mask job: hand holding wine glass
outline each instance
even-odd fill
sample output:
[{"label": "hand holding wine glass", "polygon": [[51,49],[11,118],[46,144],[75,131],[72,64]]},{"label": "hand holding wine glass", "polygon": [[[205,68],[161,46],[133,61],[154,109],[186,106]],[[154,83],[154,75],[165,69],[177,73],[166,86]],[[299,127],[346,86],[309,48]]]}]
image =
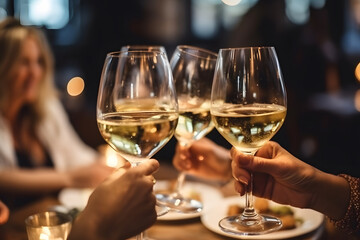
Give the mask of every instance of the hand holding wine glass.
[{"label": "hand holding wine glass", "polygon": [[[211,100],[211,114],[215,126],[222,136],[237,149],[244,153],[254,155],[258,149],[271,139],[283,124],[286,114],[287,108],[287,102],[286,93],[276,53],[274,47],[250,47],[246,48],[220,49],[215,72]],[[247,184],[245,206],[245,210],[241,215],[228,217],[221,220],[219,224],[222,230],[233,234],[244,235],[254,235],[267,233],[281,228],[281,220],[270,216],[264,216],[256,213],[253,206],[252,185],[252,174],[250,174],[250,180]]]},{"label": "hand holding wine glass", "polygon": [[[163,52],[142,50],[136,51],[124,51],[109,53],[106,58],[100,82],[97,105],[97,119],[99,131],[108,144],[135,167],[142,162],[150,158],[166,144],[170,140],[174,133],[177,124],[178,114],[178,106],[171,71],[167,57]],[[165,207],[159,208],[158,216],[167,212],[168,208]],[[137,238],[142,240],[142,234]]]},{"label": "hand holding wine glass", "polygon": [[[211,123],[210,108],[211,86],[217,57],[216,53],[200,48],[192,46],[178,45],[170,61],[172,71],[175,83],[179,106],[179,118],[175,133],[175,136],[181,148],[188,151],[193,142],[202,138],[213,129],[213,124]],[[181,193],[181,189],[183,185],[185,177],[185,172],[181,172],[178,177],[175,192],[168,194],[159,193],[157,196],[161,203],[169,207],[173,210],[182,213],[189,213],[200,212],[202,209],[202,203],[196,200],[184,197]]]}]

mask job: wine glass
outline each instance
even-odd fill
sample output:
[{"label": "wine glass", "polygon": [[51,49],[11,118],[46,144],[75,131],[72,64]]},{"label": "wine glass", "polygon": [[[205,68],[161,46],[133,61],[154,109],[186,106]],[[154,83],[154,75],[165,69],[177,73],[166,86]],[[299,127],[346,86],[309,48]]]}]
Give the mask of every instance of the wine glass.
[{"label": "wine glass", "polygon": [[158,45],[124,45],[126,46],[122,46],[121,51],[154,51],[164,52],[166,56],[166,51],[164,46]]},{"label": "wine glass", "polygon": [[[167,57],[163,52],[138,50],[140,51],[124,51],[109,53],[106,57],[101,77],[97,103],[97,119],[99,131],[107,143],[135,167],[150,158],[166,144],[174,134],[178,118],[178,107],[175,88],[169,63]],[[168,212],[168,208],[160,205],[157,209],[158,216]],[[136,239],[143,239],[143,234],[140,234]]]},{"label": "wine glass", "polygon": [[[246,154],[254,155],[258,149],[273,137],[283,124],[287,110],[287,98],[280,68],[274,47],[249,47],[247,48],[232,48],[219,50],[218,58],[213,82],[211,98],[211,115],[216,128],[220,133],[232,146]],[[226,232],[238,235],[255,235],[267,233],[276,230],[280,228],[282,224],[280,220],[271,216],[261,215],[256,212],[253,206],[253,197],[252,193],[253,177],[251,173],[250,180],[246,190],[245,199],[245,208],[242,214],[238,216],[232,216],[222,219],[219,223],[220,228]]]},{"label": "wine glass", "polygon": [[[179,45],[176,49],[172,56],[170,63],[175,83],[179,107],[179,118],[175,133],[175,136],[182,148],[188,149],[194,141],[199,140],[212,130],[214,126],[211,121],[210,108],[211,87],[217,58],[217,54],[207,50],[193,46]],[[169,194],[162,193],[156,194],[158,200],[163,204],[171,208],[171,210],[182,213],[193,213],[200,212],[203,207],[202,202],[189,198],[185,198],[181,193],[181,189],[185,180],[186,172],[181,172],[178,177],[174,192]]]}]

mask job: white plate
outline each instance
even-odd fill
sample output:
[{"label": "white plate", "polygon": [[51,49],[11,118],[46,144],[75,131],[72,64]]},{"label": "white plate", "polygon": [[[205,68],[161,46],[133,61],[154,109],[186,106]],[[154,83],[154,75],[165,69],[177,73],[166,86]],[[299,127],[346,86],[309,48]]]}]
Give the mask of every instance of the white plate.
[{"label": "white plate", "polygon": [[[182,220],[194,218],[201,216],[202,212],[206,211],[207,207],[211,206],[214,202],[218,202],[219,200],[223,198],[222,193],[216,188],[210,185],[202,183],[187,181],[184,185],[181,193],[185,196],[192,192],[198,193],[199,194],[204,207],[203,211],[199,213],[179,213],[171,211],[163,216],[158,217],[158,220],[170,221],[177,220]],[[160,190],[164,190],[169,189],[170,181],[157,181],[154,187],[154,191]]]},{"label": "white plate", "polygon": [[79,210],[83,210],[85,207],[88,201],[89,196],[90,196],[93,191],[93,189],[87,188],[66,188],[62,190],[61,190],[58,197],[61,204],[70,209],[75,208]]},{"label": "white plate", "polygon": [[[218,225],[218,222],[227,215],[228,207],[233,204],[243,205],[244,201],[243,197],[235,196],[221,199],[220,202],[214,203],[213,208],[211,206],[204,211],[201,217],[201,220],[205,227],[212,231],[221,235],[230,237],[238,239],[282,239],[294,237],[302,235],[310,232],[316,229],[322,225],[324,221],[324,216],[320,213],[310,209],[303,209],[291,207],[296,217],[302,219],[303,223],[299,226],[293,229],[287,230],[282,230],[275,232],[262,235],[250,236],[240,236],[227,233],[222,231]],[[280,205],[271,201],[270,201],[270,206]]]}]

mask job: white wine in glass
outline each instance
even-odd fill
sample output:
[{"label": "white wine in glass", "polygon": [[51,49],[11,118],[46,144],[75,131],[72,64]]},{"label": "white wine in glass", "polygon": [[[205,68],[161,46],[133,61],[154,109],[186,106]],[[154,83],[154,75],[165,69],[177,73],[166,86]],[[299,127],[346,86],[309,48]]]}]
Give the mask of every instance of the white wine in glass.
[{"label": "white wine in glass", "polygon": [[[211,121],[210,108],[211,89],[217,57],[217,54],[205,49],[193,46],[179,45],[174,52],[170,61],[178,98],[179,110],[179,118],[175,133],[175,136],[182,148],[189,149],[194,141],[199,140],[212,130],[214,126]],[[174,192],[169,194],[159,193],[157,197],[161,203],[171,208],[171,210],[181,213],[193,213],[200,212],[203,207],[201,202],[192,198],[184,197],[181,193],[181,189],[185,180],[186,172],[180,172],[177,181]]]},{"label": "white wine in glass", "polygon": [[[104,65],[100,83],[97,104],[97,119],[99,131],[107,143],[135,167],[142,162],[150,158],[166,144],[174,134],[178,118],[178,106],[175,88],[169,63],[165,53],[157,51],[137,50],[132,51],[125,51],[115,52],[107,54]],[[157,205],[158,216],[168,213],[168,207]],[[143,234],[140,234],[136,239],[143,239]]]},{"label": "white wine in glass", "polygon": [[[220,133],[232,146],[246,154],[254,155],[259,148],[272,138],[281,127],[285,119],[287,108],[287,96],[280,68],[274,47],[250,47],[248,48],[238,48],[220,49],[213,81],[211,100],[211,115],[216,128]],[[229,233],[239,235],[255,235],[268,233],[279,229],[282,225],[281,221],[275,217],[260,214],[255,211],[253,204],[253,197],[252,193],[253,177],[250,173],[250,180],[246,190],[244,212],[239,215],[226,217],[219,222],[219,225],[222,230]]]}]

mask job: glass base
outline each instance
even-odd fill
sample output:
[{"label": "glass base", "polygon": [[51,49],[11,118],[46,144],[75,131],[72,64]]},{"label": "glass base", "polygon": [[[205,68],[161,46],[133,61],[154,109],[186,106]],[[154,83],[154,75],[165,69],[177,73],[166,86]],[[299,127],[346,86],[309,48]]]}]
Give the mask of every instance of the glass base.
[{"label": "glass base", "polygon": [[196,200],[192,199],[185,198],[181,196],[172,194],[157,193],[156,196],[158,202],[163,205],[168,207],[173,211],[180,213],[197,213],[202,211],[203,207],[202,203]]},{"label": "glass base", "polygon": [[157,202],[155,206],[155,209],[158,217],[162,216],[168,213],[170,209],[168,209],[170,208],[166,206]]},{"label": "glass base", "polygon": [[224,218],[219,222],[219,227],[225,232],[236,235],[259,235],[269,233],[281,229],[282,223],[280,219],[270,216],[256,214],[256,216],[249,218],[243,217],[242,215],[238,216],[232,216]]}]

